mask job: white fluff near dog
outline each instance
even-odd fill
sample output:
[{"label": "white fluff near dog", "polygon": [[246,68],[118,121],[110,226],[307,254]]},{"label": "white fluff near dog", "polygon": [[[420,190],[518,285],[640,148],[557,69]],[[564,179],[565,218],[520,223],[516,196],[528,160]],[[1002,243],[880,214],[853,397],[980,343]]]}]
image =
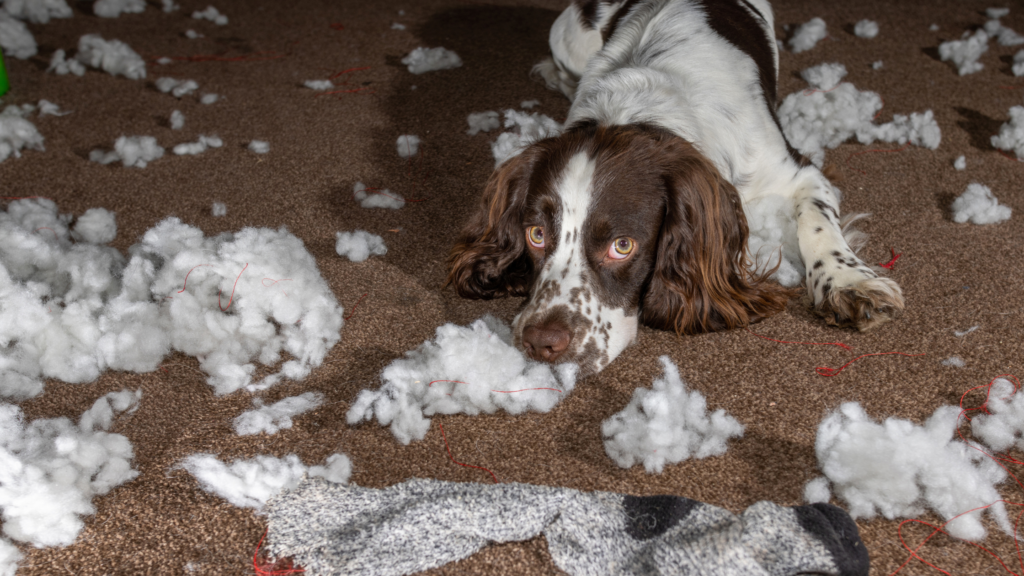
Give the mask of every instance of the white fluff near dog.
[{"label": "white fluff near dog", "polygon": [[293,425],[293,418],[307,412],[317,408],[323,403],[323,395],[315,392],[307,392],[301,395],[285,398],[268,406],[263,404],[259,398],[254,400],[255,409],[244,412],[233,420],[233,430],[240,436],[264,433],[269,434],[274,434],[283,429],[290,429]]},{"label": "white fluff near dog", "polygon": [[328,457],[324,465],[307,466],[293,453],[280,458],[266,455],[259,455],[251,459],[233,461],[229,466],[210,454],[195,454],[188,457],[179,465],[193,475],[204,490],[226,500],[236,507],[259,509],[271,498],[283,491],[295,488],[304,476],[321,477],[333,483],[347,483],[351,475],[351,461],[346,455],[337,453]]},{"label": "white fluff near dog", "polygon": [[573,364],[552,365],[529,360],[512,345],[511,328],[487,314],[467,327],[448,323],[436,329],[436,337],[389,364],[381,374],[382,386],[376,390],[361,390],[346,416],[350,425],[375,419],[382,425],[389,426],[396,439],[403,444],[424,439],[430,427],[430,416],[437,414],[467,414],[494,413],[500,409],[513,415],[529,411],[548,412],[573,390],[576,382],[577,365]]}]

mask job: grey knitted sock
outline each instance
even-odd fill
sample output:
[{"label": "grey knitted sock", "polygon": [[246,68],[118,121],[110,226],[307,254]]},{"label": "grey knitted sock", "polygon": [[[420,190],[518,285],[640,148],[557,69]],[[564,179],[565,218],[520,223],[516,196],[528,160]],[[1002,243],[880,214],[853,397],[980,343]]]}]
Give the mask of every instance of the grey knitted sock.
[{"label": "grey knitted sock", "polygon": [[265,510],[269,517],[268,549],[277,557],[291,556],[312,575],[350,575],[383,576],[410,574],[467,557],[492,542],[522,541],[544,533],[554,564],[574,576],[675,574],[730,576],[785,576],[809,573],[840,576],[868,575],[868,556],[855,524],[843,510],[827,504],[785,508],[770,502],[758,502],[738,516],[724,509],[677,496],[638,497],[605,492],[586,493],[570,489],[512,483],[491,485],[415,479],[381,490],[334,484],[315,477],[270,501]]}]

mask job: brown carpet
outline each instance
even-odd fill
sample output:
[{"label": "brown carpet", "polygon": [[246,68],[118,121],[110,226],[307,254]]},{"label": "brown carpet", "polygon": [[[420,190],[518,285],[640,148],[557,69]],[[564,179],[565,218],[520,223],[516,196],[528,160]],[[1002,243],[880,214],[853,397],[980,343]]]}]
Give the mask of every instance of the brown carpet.
[{"label": "brown carpet", "polygon": [[[143,389],[141,408],[112,427],[134,444],[140,477],[95,500],[97,509],[72,547],[24,550],[20,574],[252,574],[252,555],[266,526],[261,517],[205,492],[176,464],[192,452],[213,452],[223,460],[294,452],[311,465],[340,450],[353,459],[353,483],[380,488],[414,477],[489,483],[487,473],[454,465],[448,458],[436,423],[443,423],[456,459],[491,469],[502,480],[645,495],[673,493],[738,511],[761,499],[799,505],[804,484],[820,474],[813,449],[818,422],[843,401],[858,400],[876,420],[895,416],[919,422],[943,404],[956,404],[965,391],[1006,372],[1024,376],[1021,336],[1024,316],[1024,165],[1000,154],[987,143],[1014,105],[1024,104],[1024,80],[1011,76],[1012,49],[992,42],[981,72],[963,78],[938,58],[937,45],[983,23],[988,0],[922,0],[917,2],[797,0],[776,3],[777,33],[820,15],[831,34],[808,53],[781,53],[780,98],[805,86],[797,72],[821,62],[842,62],[857,88],[879,92],[886,102],[880,118],[932,108],[943,132],[938,151],[914,147],[891,153],[856,153],[899,146],[844,144],[826,156],[843,176],[844,212],[872,212],[862,229],[872,237],[862,254],[868,262],[887,262],[892,247],[902,254],[891,274],[904,288],[908,309],[900,320],[866,334],[827,327],[798,301],[755,331],[782,340],[849,343],[854,353],[831,347],[775,344],[741,331],[686,337],[641,328],[639,341],[599,376],[587,378],[551,414],[438,416],[425,440],[404,447],[378,424],[345,425],[345,412],[360,389],[378,386],[381,368],[428,338],[445,322],[467,323],[489,312],[509,322],[522,301],[468,302],[443,287],[445,256],[493,167],[489,144],[496,134],[465,135],[467,114],[519,106],[521,100],[538,99],[540,111],[562,121],[570,103],[528,78],[529,67],[546,55],[548,28],[565,2],[424,0],[413,2],[217,0],[215,6],[231,20],[224,28],[187,17],[205,3],[182,0],[183,10],[167,14],[152,2],[145,12],[107,21],[91,15],[88,2],[75,4],[75,17],[32,26],[41,54],[27,61],[7,59],[12,89],[3,104],[53,100],[71,115],[34,119],[47,147],[0,163],[0,196],[49,196],[67,213],[101,206],[116,212],[120,231],[114,245],[124,251],[155,223],[172,214],[212,235],[246,226],[286,227],[305,242],[349,318],[325,363],[303,382],[286,382],[258,395],[268,403],[309,390],[325,394],[325,405],[273,436],[235,437],[230,420],[252,405],[251,393],[215,397],[193,358],[178,354],[148,374],[109,372],[85,386],[47,380],[45,394],[20,404],[28,419],[80,415],[99,395],[124,388]],[[599,423],[626,405],[633,390],[661,375],[661,354],[672,356],[687,383],[746,425],[746,433],[720,457],[671,465],[660,475],[618,468],[603,452]],[[281,56],[273,59],[150,64],[146,81],[134,81],[91,70],[83,78],[43,73],[54,49],[74,50],[82,33],[123,40],[149,60],[165,55]],[[91,163],[89,149],[108,148],[119,135],[154,135],[164,147],[212,132],[224,138],[225,147],[194,157],[167,156],[142,169]],[[431,574],[556,574],[542,539],[489,549]],[[951,223],[948,205],[972,181],[982,182],[1015,211],[1010,221],[992,227]],[[953,574],[1002,574],[998,561],[971,546],[938,534],[920,552],[924,558]],[[875,574],[889,575],[909,557],[900,542],[899,521],[860,520]],[[359,228],[385,236],[388,254],[355,264],[334,253],[334,232]],[[416,46],[441,45],[461,55],[463,68],[413,76],[398,61]],[[361,209],[351,198],[354,181],[425,199],[397,211]],[[152,84],[159,75],[193,79],[225,99],[209,106],[159,93]],[[362,91],[319,97],[300,83],[358,66],[345,87]],[[1019,570],[1012,540],[992,525],[983,544]],[[857,354],[890,351],[925,355],[864,358],[831,379],[815,374],[815,366],[839,367]],[[412,163],[397,157],[394,142],[401,133],[423,138],[421,157]],[[856,38],[851,27],[863,17],[878,21],[882,33],[873,41]],[[902,533],[911,547],[925,539],[931,529],[908,523]],[[1003,24],[1024,33],[1024,7],[1016,2]],[[177,107],[187,116],[184,132],[172,132],[165,119]],[[259,157],[243,149],[252,138],[270,141],[271,153]],[[900,574],[930,574],[935,571],[914,559]],[[1009,482],[1002,487],[1007,500],[1024,503],[1023,493]],[[227,203],[227,217],[209,215],[214,200]],[[939,364],[954,354],[966,360],[964,369]],[[953,159],[966,154],[967,171],[954,171]],[[182,36],[189,27],[206,35],[193,41]],[[981,328],[962,338],[953,333],[976,325]]]}]

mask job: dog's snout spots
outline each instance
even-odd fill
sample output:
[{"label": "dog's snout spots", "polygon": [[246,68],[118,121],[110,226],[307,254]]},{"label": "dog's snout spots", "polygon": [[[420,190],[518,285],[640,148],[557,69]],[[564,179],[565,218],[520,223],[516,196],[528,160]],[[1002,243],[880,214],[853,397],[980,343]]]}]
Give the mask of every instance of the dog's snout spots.
[{"label": "dog's snout spots", "polygon": [[543,325],[529,325],[523,331],[522,342],[528,356],[535,360],[550,362],[556,361],[570,345],[573,336],[566,327],[556,323],[550,323]]}]

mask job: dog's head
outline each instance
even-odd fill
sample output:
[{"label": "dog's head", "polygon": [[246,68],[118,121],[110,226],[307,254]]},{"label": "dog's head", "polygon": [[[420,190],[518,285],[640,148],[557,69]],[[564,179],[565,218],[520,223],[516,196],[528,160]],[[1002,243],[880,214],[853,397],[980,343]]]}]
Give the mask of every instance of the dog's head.
[{"label": "dog's head", "polygon": [[684,139],[652,126],[572,126],[560,136],[539,141],[498,168],[487,183],[481,207],[465,228],[450,255],[448,281],[462,297],[486,299],[509,295],[530,297],[513,324],[514,343],[536,360],[578,362],[582,374],[600,372],[636,338],[638,323],[686,334],[742,326],[783,309],[790,292],[749,271],[746,250],[748,229],[737,191],[700,152]]}]

